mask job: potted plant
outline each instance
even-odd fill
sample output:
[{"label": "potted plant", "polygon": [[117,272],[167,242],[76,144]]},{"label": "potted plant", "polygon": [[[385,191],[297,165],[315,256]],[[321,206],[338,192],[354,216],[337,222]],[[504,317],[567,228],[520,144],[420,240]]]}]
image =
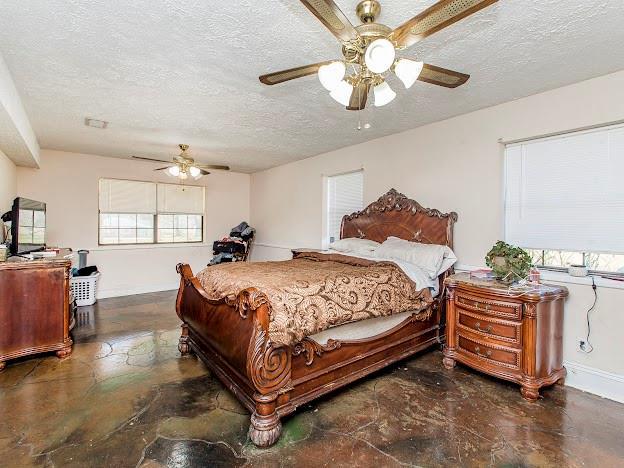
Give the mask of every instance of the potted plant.
[{"label": "potted plant", "polygon": [[485,257],[486,265],[491,268],[496,278],[505,283],[509,284],[527,278],[532,266],[531,257],[526,251],[519,247],[513,246],[502,241],[498,241],[492,248]]}]

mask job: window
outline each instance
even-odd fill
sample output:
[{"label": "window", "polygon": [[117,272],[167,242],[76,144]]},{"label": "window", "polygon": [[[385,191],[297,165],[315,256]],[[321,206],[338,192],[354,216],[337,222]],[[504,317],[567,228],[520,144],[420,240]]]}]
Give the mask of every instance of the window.
[{"label": "window", "polygon": [[571,264],[584,264],[592,270],[624,273],[624,175],[624,126],[620,125],[570,133],[564,135],[507,145],[505,152],[505,240],[528,249],[537,266],[565,268]]},{"label": "window", "polygon": [[100,245],[123,244],[138,244],[192,242],[203,242],[204,188],[192,186],[109,179],[101,179],[99,201],[99,241]]},{"label": "window", "polygon": [[363,208],[363,170],[354,172],[327,177],[327,234],[325,240],[326,245],[340,238],[340,231],[343,216],[354,212],[359,211]]}]

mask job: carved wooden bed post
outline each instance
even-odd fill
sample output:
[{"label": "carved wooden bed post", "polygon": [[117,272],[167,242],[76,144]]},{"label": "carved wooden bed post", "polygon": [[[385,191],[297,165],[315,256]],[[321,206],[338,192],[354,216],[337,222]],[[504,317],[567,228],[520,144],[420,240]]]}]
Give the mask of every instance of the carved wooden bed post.
[{"label": "carved wooden bed post", "polygon": [[254,288],[243,291],[238,297],[239,312],[249,311],[253,313],[254,330],[247,354],[247,375],[255,390],[253,397],[255,404],[255,410],[252,415],[249,431],[250,438],[257,447],[267,447],[274,444],[280,437],[282,428],[280,419],[276,411],[278,398],[290,389],[291,375],[291,351],[289,346],[273,344],[269,338],[270,303],[265,295]]}]

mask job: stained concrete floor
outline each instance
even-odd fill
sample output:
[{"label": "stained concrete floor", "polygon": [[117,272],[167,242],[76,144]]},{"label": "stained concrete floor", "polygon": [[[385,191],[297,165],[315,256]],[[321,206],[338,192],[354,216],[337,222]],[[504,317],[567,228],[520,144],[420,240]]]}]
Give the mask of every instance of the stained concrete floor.
[{"label": "stained concrete floor", "polygon": [[247,438],[249,414],[195,357],[180,358],[177,348],[179,322],[173,310],[174,291],[103,300],[93,307],[80,309],[79,324],[74,330],[75,352],[63,361],[51,355],[10,362],[0,376],[0,466],[12,467],[33,466],[82,467],[330,466],[335,467],[456,466],[624,466],[624,405],[562,386],[544,391],[544,398],[533,404],[522,400],[516,386],[485,377],[460,366],[449,372],[442,367],[440,351],[427,352],[391,367],[367,379],[305,407],[284,422],[283,436],[276,446],[264,450],[255,448]]}]

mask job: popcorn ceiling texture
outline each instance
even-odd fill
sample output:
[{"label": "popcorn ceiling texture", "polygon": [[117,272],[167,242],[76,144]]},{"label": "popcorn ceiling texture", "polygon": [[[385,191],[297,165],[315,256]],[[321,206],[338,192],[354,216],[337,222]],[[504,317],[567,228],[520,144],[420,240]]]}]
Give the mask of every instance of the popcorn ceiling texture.
[{"label": "popcorn ceiling texture", "polygon": [[[257,77],[264,73],[340,57],[340,46],[333,36],[296,0],[208,2],[203,0],[139,0],[43,1],[3,0],[0,18],[0,49],[11,71],[42,148],[119,157],[139,156],[170,157],[180,142],[189,143],[197,159],[207,163],[224,163],[239,171],[252,172],[401,131],[557,87],[624,69],[624,10],[621,0],[505,0],[418,43],[401,55],[473,75],[461,89],[449,90],[419,82],[407,91],[395,76],[388,80],[399,96],[387,107],[366,109],[361,117],[373,125],[369,130],[356,131],[358,113],[347,112],[332,100],[313,76],[271,87],[261,85]],[[381,22],[393,28],[433,4],[435,0],[382,0]],[[356,24],[355,0],[337,0],[344,13]],[[104,131],[83,126],[85,116],[112,122]]]}]

